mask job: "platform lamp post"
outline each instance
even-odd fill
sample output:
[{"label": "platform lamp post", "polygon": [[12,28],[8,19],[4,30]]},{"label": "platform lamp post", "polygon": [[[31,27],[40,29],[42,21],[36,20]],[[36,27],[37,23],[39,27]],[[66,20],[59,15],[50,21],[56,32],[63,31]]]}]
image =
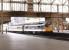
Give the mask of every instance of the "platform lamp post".
[{"label": "platform lamp post", "polygon": [[3,35],[3,0],[1,0],[1,32]]},{"label": "platform lamp post", "polygon": [[[57,30],[59,33],[59,15],[58,18],[57,21],[58,19],[57,24],[57,28],[58,26]],[[57,13],[59,14],[59,5],[57,5]]]},{"label": "platform lamp post", "polygon": [[[68,14],[69,12],[69,0],[68,1]],[[68,15],[68,17],[69,17],[69,16]]]},{"label": "platform lamp post", "polygon": [[23,20],[22,31],[24,34],[24,17]]}]

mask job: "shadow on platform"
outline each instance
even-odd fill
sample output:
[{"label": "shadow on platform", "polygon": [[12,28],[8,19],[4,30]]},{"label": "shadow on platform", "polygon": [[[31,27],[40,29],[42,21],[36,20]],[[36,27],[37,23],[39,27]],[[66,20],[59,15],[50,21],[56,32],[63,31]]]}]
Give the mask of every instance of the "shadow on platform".
[{"label": "shadow on platform", "polygon": [[69,34],[67,33],[59,33],[47,32],[39,32],[34,34],[31,32],[11,32],[14,33],[22,34],[29,35],[33,35],[34,36],[47,38],[51,39],[60,40],[69,41]]}]

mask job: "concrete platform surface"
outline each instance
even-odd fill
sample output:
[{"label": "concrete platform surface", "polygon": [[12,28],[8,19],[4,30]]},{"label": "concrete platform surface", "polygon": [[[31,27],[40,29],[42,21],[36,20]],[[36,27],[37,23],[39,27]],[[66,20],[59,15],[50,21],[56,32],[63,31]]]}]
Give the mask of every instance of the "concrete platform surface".
[{"label": "concrete platform surface", "polygon": [[4,34],[6,33],[2,34],[4,35],[0,34],[0,50],[69,50],[69,41],[65,41],[61,40],[52,39],[44,37],[40,37],[35,35],[28,35],[20,34],[10,33]]}]

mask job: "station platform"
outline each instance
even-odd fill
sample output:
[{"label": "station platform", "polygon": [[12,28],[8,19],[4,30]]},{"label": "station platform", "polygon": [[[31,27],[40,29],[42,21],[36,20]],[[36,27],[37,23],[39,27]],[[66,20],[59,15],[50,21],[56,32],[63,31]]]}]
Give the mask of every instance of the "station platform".
[{"label": "station platform", "polygon": [[[65,40],[64,41],[62,37],[62,39],[57,39],[57,37],[49,36],[42,36],[38,35],[40,36],[36,35],[32,35],[24,34],[12,33],[8,32],[6,35],[6,33],[2,34],[0,34],[0,50],[69,50],[69,41]],[[59,36],[58,38],[60,38]],[[68,38],[68,40],[69,40],[69,39]]]}]

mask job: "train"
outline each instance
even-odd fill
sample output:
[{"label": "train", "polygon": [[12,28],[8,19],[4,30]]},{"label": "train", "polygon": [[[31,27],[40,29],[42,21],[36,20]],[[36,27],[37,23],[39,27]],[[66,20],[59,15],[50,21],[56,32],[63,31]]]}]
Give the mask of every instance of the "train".
[{"label": "train", "polygon": [[18,25],[8,26],[7,31],[10,32],[27,32],[30,33],[28,32],[35,34],[35,33],[46,32],[53,32],[52,28],[49,26],[45,26],[45,24],[27,24],[23,25]]}]

